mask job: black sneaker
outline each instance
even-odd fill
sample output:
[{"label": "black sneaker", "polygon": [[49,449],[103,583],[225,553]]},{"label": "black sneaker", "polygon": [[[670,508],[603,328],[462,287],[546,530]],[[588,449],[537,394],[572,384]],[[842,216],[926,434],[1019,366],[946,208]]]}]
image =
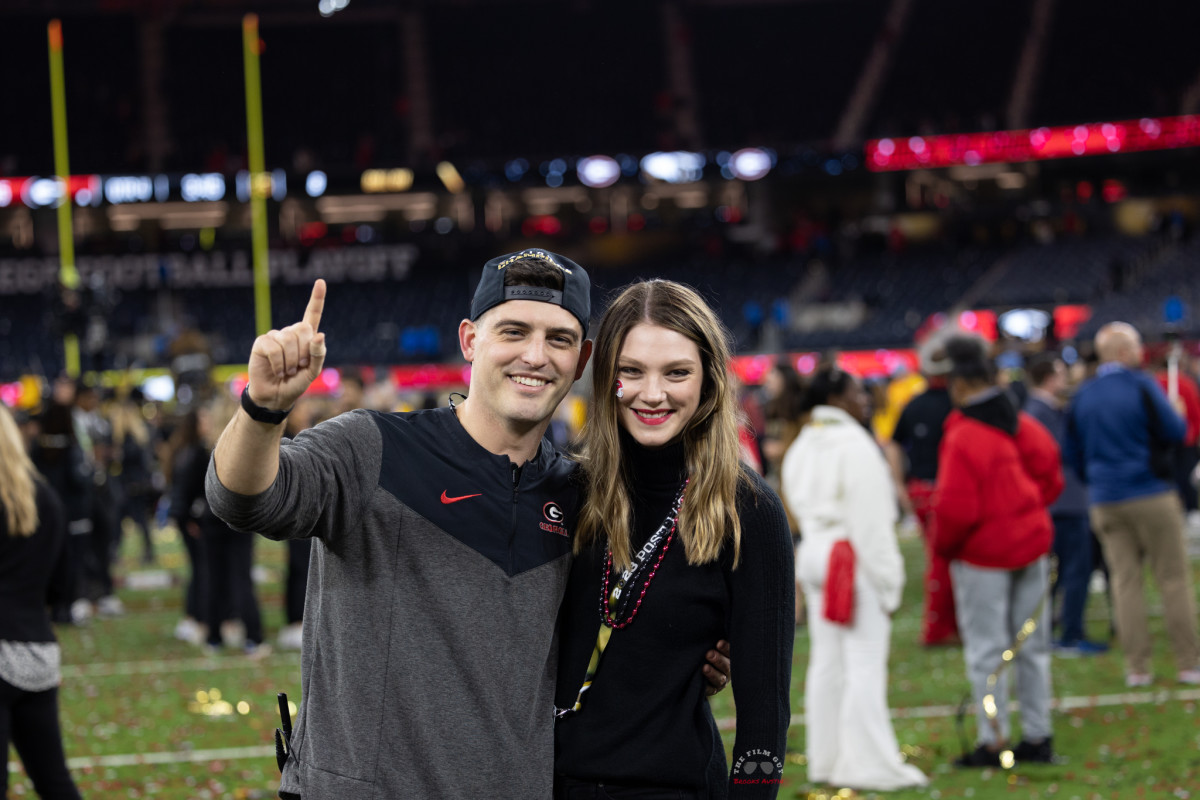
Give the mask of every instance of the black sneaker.
[{"label": "black sneaker", "polygon": [[972,768],[993,767],[998,768],[1002,766],[1001,762],[1000,751],[989,750],[985,745],[979,745],[973,752],[965,754],[954,761],[956,767]]},{"label": "black sneaker", "polygon": [[1020,763],[1054,763],[1054,757],[1052,746],[1052,737],[1047,737],[1036,744],[1023,739],[1013,750],[1014,760]]}]

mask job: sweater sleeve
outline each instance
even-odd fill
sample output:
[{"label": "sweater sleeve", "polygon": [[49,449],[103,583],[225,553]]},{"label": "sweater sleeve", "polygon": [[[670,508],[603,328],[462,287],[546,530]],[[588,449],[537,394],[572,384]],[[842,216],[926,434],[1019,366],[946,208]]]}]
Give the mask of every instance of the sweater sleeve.
[{"label": "sweater sleeve", "polygon": [[280,449],[279,471],[273,484],[257,496],[235,494],[220,483],[211,460],[207,471],[206,492],[213,512],[234,529],[257,533],[273,540],[317,537],[330,544],[347,532],[359,528],[363,509],[377,484],[381,465],[381,434],[369,411],[354,411],[340,415],[298,435],[294,440],[285,440]]},{"label": "sweater sleeve", "polygon": [[[733,695],[737,711],[737,729],[733,751],[733,764],[752,751],[766,751],[783,763],[791,714],[790,692],[794,629],[794,574],[791,538],[781,501],[760,477],[751,475],[752,485],[740,491],[739,508],[742,536],[740,565],[730,575],[732,601],[730,631]],[[779,783],[736,783],[734,774],[729,775],[729,798],[775,798],[779,788]],[[747,780],[745,772],[737,774],[736,780]]]},{"label": "sweater sleeve", "polygon": [[1019,419],[1018,442],[1022,463],[1027,473],[1037,484],[1041,497],[1042,505],[1048,507],[1055,501],[1062,492],[1065,485],[1058,445],[1046,427],[1029,415],[1022,413]]},{"label": "sweater sleeve", "polygon": [[938,477],[933,500],[933,507],[935,520],[933,541],[934,551],[948,559],[954,558],[971,532],[980,523],[979,492],[979,478],[976,474],[975,463],[968,451],[961,429],[947,431],[940,448]]},{"label": "sweater sleeve", "polygon": [[859,437],[853,443],[847,458],[841,460],[843,497],[842,502],[849,531],[849,537],[856,554],[856,561],[879,596],[885,612],[892,613],[899,605],[904,583],[904,568],[895,533],[896,515],[895,488],[885,462],[873,443],[865,437]]}]

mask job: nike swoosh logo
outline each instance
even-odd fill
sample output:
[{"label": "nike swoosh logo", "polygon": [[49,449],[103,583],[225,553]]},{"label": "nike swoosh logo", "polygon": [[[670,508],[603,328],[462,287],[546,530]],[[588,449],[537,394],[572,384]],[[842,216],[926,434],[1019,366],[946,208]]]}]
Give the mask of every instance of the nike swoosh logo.
[{"label": "nike swoosh logo", "polygon": [[443,504],[450,504],[467,499],[481,496],[481,494],[474,494],[455,497],[448,497],[445,490],[443,491],[440,499]]}]

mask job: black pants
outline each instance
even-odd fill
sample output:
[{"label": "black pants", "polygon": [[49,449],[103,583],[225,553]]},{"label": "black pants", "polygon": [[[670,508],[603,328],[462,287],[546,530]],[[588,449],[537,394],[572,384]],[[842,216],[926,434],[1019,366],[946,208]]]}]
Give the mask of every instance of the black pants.
[{"label": "black pants", "polygon": [[247,643],[262,644],[263,630],[260,609],[255,595],[252,578],[254,535],[237,532],[218,522],[204,526],[202,551],[207,564],[208,586],[208,608],[204,620],[208,625],[208,643],[218,647],[222,642],[220,630],[221,621],[239,618],[245,625]]},{"label": "black pants", "polygon": [[305,602],[307,582],[312,543],[312,539],[288,539],[287,544],[288,560],[285,595],[286,619],[288,624],[298,623],[302,621]]},{"label": "black pants", "polygon": [[191,574],[185,588],[184,597],[184,615],[202,623],[206,618],[208,603],[208,572],[203,543],[200,537],[194,536],[186,530],[187,524],[183,523],[184,527],[180,532],[191,569]]},{"label": "black pants", "polygon": [[57,688],[39,692],[26,692],[0,679],[0,754],[5,762],[4,779],[0,786],[0,797],[8,797],[7,755],[9,751],[9,741],[13,743],[38,796],[44,800],[80,800],[80,795],[67,769],[59,722]]},{"label": "black pants", "polygon": [[1200,458],[1200,449],[1196,446],[1184,447],[1175,447],[1175,478],[1186,513],[1197,509],[1198,505],[1197,489],[1191,484],[1191,474]]},{"label": "black pants", "polygon": [[700,800],[701,794],[693,790],[685,790],[660,787],[638,787],[586,782],[555,775],[554,800]]},{"label": "black pants", "polygon": [[[122,497],[118,517],[122,522],[126,518],[131,519],[141,535],[143,541],[142,560],[144,564],[152,564],[155,558],[151,523],[156,499],[154,494],[140,489],[129,489],[126,494]],[[120,540],[122,528],[118,527],[117,534],[114,538],[114,547],[110,552],[110,561],[114,563],[118,562]]]}]

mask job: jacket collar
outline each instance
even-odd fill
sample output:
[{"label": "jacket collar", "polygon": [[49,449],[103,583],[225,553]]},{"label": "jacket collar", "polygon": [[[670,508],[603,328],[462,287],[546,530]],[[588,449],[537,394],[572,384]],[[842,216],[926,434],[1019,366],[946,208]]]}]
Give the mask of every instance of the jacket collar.
[{"label": "jacket collar", "polygon": [[998,390],[994,393],[988,392],[963,407],[960,412],[964,417],[969,418],[998,429],[1014,437],[1018,426],[1018,411],[1006,392]]},{"label": "jacket collar", "polygon": [[[511,460],[506,456],[493,453],[482,446],[465,430],[452,407],[446,406],[435,409],[430,412],[436,415],[442,428],[468,458],[493,462],[511,469]],[[521,470],[523,477],[545,472],[559,455],[551,442],[544,435],[533,457],[522,465]]]},{"label": "jacket collar", "polygon": [[858,421],[843,409],[837,407],[826,405],[818,405],[813,408],[811,417],[814,422],[826,424],[840,424],[845,423],[859,425]]}]

